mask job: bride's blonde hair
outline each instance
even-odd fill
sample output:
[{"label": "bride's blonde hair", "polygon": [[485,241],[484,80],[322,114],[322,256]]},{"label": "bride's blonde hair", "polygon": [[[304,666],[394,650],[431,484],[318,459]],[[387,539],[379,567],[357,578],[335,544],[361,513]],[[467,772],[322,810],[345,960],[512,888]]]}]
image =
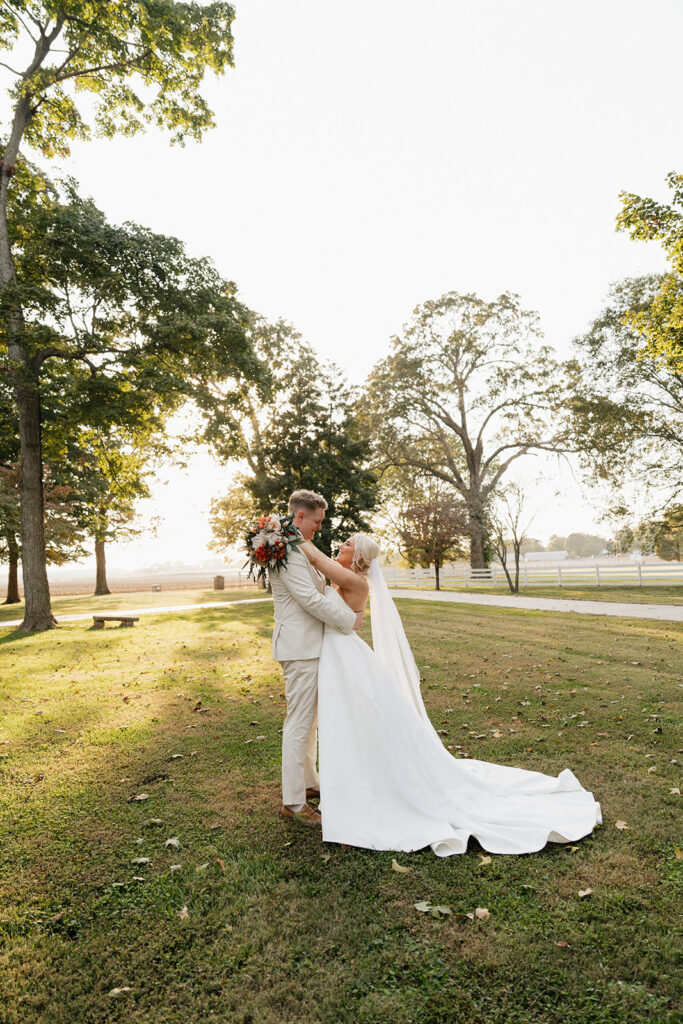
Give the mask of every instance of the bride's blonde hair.
[{"label": "bride's blonde hair", "polygon": [[371,537],[361,533],[357,533],[350,538],[354,544],[354,550],[352,563],[352,567],[364,575],[369,571],[372,560],[378,557],[380,553],[380,548],[376,541]]}]

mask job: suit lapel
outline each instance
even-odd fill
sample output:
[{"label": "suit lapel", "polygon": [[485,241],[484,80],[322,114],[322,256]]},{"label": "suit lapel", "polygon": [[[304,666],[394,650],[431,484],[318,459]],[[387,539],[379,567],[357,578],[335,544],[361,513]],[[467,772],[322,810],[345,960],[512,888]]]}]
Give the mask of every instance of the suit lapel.
[{"label": "suit lapel", "polygon": [[307,560],[310,572],[317,589],[323,594],[325,591],[325,577]]}]

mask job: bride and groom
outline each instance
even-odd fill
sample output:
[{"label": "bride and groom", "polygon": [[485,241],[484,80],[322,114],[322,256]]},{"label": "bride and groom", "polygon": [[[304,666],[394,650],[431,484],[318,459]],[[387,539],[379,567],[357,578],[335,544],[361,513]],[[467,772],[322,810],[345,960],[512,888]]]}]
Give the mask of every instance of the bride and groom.
[{"label": "bride and groom", "polygon": [[[322,826],[322,840],[378,850],[413,851],[429,846],[439,857],[465,853],[470,836],[491,853],[518,854],[537,852],[549,842],[572,842],[588,835],[601,820],[600,806],[567,768],[554,778],[535,771],[452,757],[431,725],[421,697],[419,672],[378,563],[379,547],[372,538],[358,533],[343,544],[335,562],[310,543],[323,522],[327,504],[322,496],[309,491],[295,491],[288,506],[305,541],[291,552],[286,567],[271,576],[274,605],[273,655],[283,666],[287,707],[282,743],[282,816]],[[369,595],[371,605],[372,649],[357,634]],[[319,813],[307,802],[320,796]]]}]

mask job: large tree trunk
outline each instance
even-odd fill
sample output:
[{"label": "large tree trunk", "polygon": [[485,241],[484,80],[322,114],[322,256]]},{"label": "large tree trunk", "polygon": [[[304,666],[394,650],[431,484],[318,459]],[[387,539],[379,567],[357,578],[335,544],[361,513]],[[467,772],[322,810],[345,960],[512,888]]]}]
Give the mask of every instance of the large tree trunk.
[{"label": "large tree trunk", "polygon": [[434,562],[435,572],[435,590],[438,591],[440,590],[440,564],[438,559]]},{"label": "large tree trunk", "polygon": [[486,568],[486,561],[484,551],[484,544],[485,534],[480,515],[475,512],[470,511],[468,524],[470,539],[470,563],[472,568]]},{"label": "large tree trunk", "polygon": [[[16,402],[19,418],[21,453],[20,505],[21,513],[22,570],[25,601],[25,618],[19,630],[26,632],[51,628],[56,624],[51,612],[45,553],[39,378],[40,356],[31,358],[23,342],[23,314],[20,306],[13,304],[5,313],[9,357],[15,364],[13,372]],[[32,96],[26,87],[16,104],[10,135],[0,163],[0,292],[16,279],[16,271],[11,249],[7,219],[7,195],[24,132],[31,115]],[[55,33],[43,34],[37,43],[34,59],[25,78],[41,65],[63,23],[59,18]]]},{"label": "large tree trunk", "polygon": [[95,539],[95,545],[96,567],[96,580],[95,595],[105,595],[111,593],[108,587],[106,573],[105,541]]},{"label": "large tree trunk", "polygon": [[15,373],[19,380],[16,393],[19,418],[22,458],[20,488],[22,571],[25,602],[25,615],[20,630],[26,632],[51,629],[56,623],[51,611],[49,586],[47,576],[44,525],[43,470],[42,459],[40,402],[37,375],[30,374],[28,382],[29,368],[25,364]]},{"label": "large tree trunk", "polygon": [[9,564],[7,594],[4,604],[15,604],[20,602],[18,582],[18,559],[19,551],[16,539],[12,534],[6,534],[6,541],[9,552]]}]

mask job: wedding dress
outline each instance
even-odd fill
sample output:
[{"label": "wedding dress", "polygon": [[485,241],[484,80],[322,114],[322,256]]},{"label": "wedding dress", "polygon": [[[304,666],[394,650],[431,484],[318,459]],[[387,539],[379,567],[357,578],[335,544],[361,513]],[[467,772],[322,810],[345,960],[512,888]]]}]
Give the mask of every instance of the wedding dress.
[{"label": "wedding dress", "polygon": [[419,673],[379,567],[374,562],[371,571],[371,615],[374,651],[357,634],[347,635],[325,628],[319,664],[318,688],[319,767],[323,840],[377,850],[414,851],[430,846],[438,857],[464,853],[471,835],[486,851],[498,854],[521,854],[539,851],[549,842],[573,842],[587,835],[602,821],[600,806],[567,767],[556,778],[537,772],[470,759],[456,759],[446,750],[426,714],[419,690]]}]

